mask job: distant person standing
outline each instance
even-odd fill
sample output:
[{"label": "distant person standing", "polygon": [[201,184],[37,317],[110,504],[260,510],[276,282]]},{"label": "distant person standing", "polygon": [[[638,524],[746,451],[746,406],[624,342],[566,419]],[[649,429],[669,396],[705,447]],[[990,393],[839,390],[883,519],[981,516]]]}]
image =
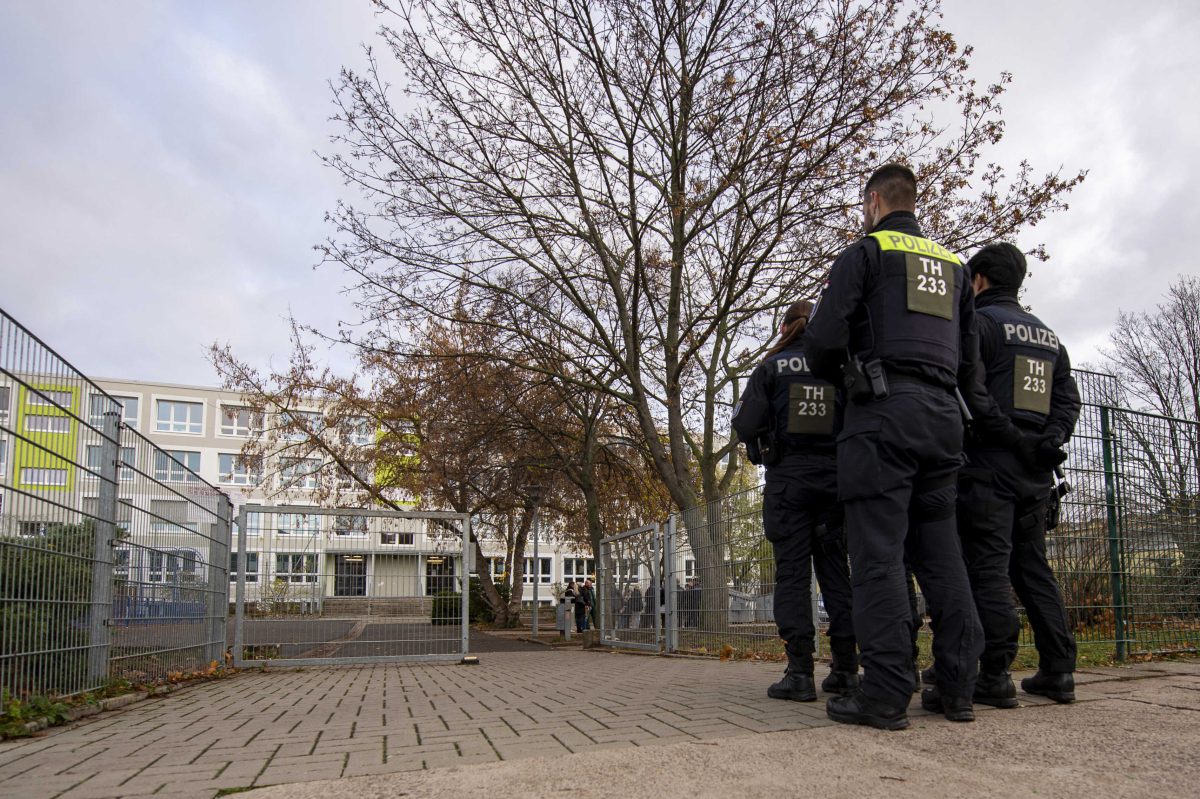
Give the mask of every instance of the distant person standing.
[{"label": "distant person standing", "polygon": [[858,662],[851,610],[851,586],[840,504],[837,499],[836,454],[839,408],[834,385],[812,377],[805,354],[802,337],[813,307],[808,300],[792,303],[784,313],[778,341],[752,373],[732,419],[732,426],[747,447],[751,461],[767,467],[762,504],[763,530],[773,549],[775,564],[774,618],[787,653],[788,665],[783,678],[766,689],[770,698],[815,702],[814,659],[816,631],[811,612],[811,575],[815,568],[830,622],[829,633],[834,668],[821,686],[828,693],[849,694],[858,687]]},{"label": "distant person standing", "polygon": [[576,632],[582,633],[586,626],[586,612],[582,587],[573,580],[568,583],[565,594],[570,599],[572,606],[576,628]]},{"label": "distant person standing", "polygon": [[582,600],[582,605],[577,607],[577,627],[581,618],[578,609],[582,607],[582,628],[578,631],[582,632],[589,629],[589,619],[594,625],[595,619],[595,613],[596,593],[590,577],[585,579],[584,583],[580,591]]},{"label": "distant person standing", "polygon": [[645,629],[646,625],[642,622],[643,606],[644,602],[643,597],[643,593],[637,585],[632,585],[629,590],[629,594],[627,602],[627,608],[629,620],[629,627],[632,629]]}]

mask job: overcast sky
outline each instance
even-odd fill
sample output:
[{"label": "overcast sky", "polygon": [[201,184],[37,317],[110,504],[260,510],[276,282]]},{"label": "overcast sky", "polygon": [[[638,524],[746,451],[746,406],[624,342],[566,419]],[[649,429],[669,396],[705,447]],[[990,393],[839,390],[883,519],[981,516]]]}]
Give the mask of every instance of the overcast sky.
[{"label": "overcast sky", "polygon": [[[218,2],[72,2],[0,0],[0,305],[90,375],[206,385],[219,382],[204,353],[211,342],[230,342],[239,356],[258,366],[287,360],[287,313],[325,329],[353,316],[339,271],[314,267],[319,257],[311,248],[331,232],[322,217],[346,191],[316,157],[332,133],[329,83],[342,65],[361,65],[360,43],[371,39],[377,22],[366,0]],[[1070,199],[1071,209],[1025,234],[1022,246],[1046,242],[1053,259],[1033,266],[1026,299],[1067,343],[1076,364],[1095,359],[1120,310],[1151,309],[1179,273],[1199,273],[1192,239],[1200,218],[1187,186],[1200,176],[1200,45],[1200,3],[1018,0],[999,3],[946,0],[945,25],[961,43],[974,44],[973,74],[986,84],[1005,69],[1015,75],[1004,101],[1007,136],[993,157],[1013,168],[1025,157],[1040,171],[1089,169],[1089,177]]]}]

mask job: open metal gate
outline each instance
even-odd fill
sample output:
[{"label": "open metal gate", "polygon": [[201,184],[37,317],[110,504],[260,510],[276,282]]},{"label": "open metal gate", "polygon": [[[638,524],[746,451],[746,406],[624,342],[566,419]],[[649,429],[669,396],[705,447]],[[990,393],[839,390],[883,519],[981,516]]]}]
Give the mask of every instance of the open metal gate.
[{"label": "open metal gate", "polygon": [[239,667],[270,663],[283,666],[322,665],[417,661],[458,661],[467,654],[469,627],[470,519],[467,514],[246,504],[239,512],[234,580],[236,584],[233,642],[233,663]]},{"label": "open metal gate", "polygon": [[664,600],[672,592],[663,590],[662,579],[664,572],[662,561],[663,543],[660,525],[651,524],[602,539],[597,567],[599,613],[598,624],[602,644],[626,648],[660,651],[664,643],[663,631],[666,627]]}]

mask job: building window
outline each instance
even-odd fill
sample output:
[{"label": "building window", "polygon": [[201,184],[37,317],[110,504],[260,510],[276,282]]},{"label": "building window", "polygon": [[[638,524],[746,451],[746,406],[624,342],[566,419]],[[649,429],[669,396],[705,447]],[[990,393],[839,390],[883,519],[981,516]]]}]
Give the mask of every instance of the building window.
[{"label": "building window", "polygon": [[198,553],[191,549],[169,549],[161,551],[149,551],[148,576],[148,582],[161,582],[165,580],[170,583],[189,582],[193,581],[199,576],[200,564]]},{"label": "building window", "polygon": [[489,567],[491,571],[492,581],[503,580],[506,574],[505,565],[505,558],[501,557],[492,557],[487,559],[489,562]]},{"label": "building window", "polygon": [[[139,406],[139,401],[138,397],[122,396],[113,396],[111,399],[116,401],[121,407],[121,422],[134,429],[138,428]],[[113,406],[108,396],[97,394],[91,394],[89,404],[89,422],[93,427],[102,428],[104,421],[104,414]]]},{"label": "building window", "polygon": [[20,483],[29,486],[66,486],[68,473],[66,469],[34,468],[25,467],[21,469]]},{"label": "building window", "polygon": [[348,431],[346,435],[346,440],[351,444],[357,446],[365,446],[372,443],[373,435],[372,425],[370,419],[363,417],[354,417],[347,420]]},{"label": "building window", "polygon": [[[115,517],[114,521],[117,527],[127,532],[130,528],[133,514],[132,499],[121,496],[117,502],[115,509]],[[81,507],[82,513],[92,519],[99,520],[99,500],[95,497],[83,497]]]},{"label": "building window", "polygon": [[[552,575],[552,558],[546,557],[540,557],[536,560],[539,561],[541,567],[539,576],[541,584],[550,584]],[[523,576],[523,582],[531,585],[534,581],[534,558],[525,558],[525,572]]]},{"label": "building window", "polygon": [[26,405],[30,407],[58,407],[64,410],[70,410],[72,403],[72,393],[68,391],[58,391],[42,389],[31,389],[26,392]]},{"label": "building window", "polygon": [[190,482],[201,482],[197,474],[200,468],[201,453],[186,451],[155,451],[154,478],[163,481]]},{"label": "building window", "polygon": [[[119,470],[119,480],[130,481],[135,477],[132,468],[136,466],[136,451],[134,447],[120,447],[120,454],[121,466]],[[102,459],[103,445],[88,445],[86,455],[86,465],[88,469],[97,474],[101,472],[103,464]]]},{"label": "building window", "polygon": [[282,438],[291,441],[306,441],[311,436],[320,436],[323,430],[323,415],[318,412],[296,411],[286,411],[281,414]]},{"label": "building window", "polygon": [[65,433],[69,432],[71,419],[66,416],[53,416],[33,414],[25,415],[25,432],[36,432]]},{"label": "building window", "polygon": [[693,559],[685,559],[684,566],[684,572],[685,578],[694,578],[696,575],[696,561]]},{"label": "building window", "polygon": [[127,580],[129,576],[130,565],[131,561],[131,554],[129,548],[120,548],[114,549],[113,572],[113,578],[118,579]]},{"label": "building window", "polygon": [[156,431],[172,433],[202,434],[203,403],[168,400],[157,400]]},{"label": "building window", "polygon": [[0,437],[0,478],[3,478],[7,476],[7,440]]},{"label": "building window", "polygon": [[281,458],[280,481],[281,488],[314,489],[318,487],[318,475],[321,465],[320,459],[306,458]]},{"label": "building window", "polygon": [[172,582],[191,579],[197,576],[199,569],[199,561],[198,554],[193,550],[187,549],[171,550],[167,553],[167,578]]},{"label": "building window", "polygon": [[259,469],[250,467],[244,462],[241,456],[235,453],[218,453],[219,467],[218,483],[234,485],[258,485],[261,475]]},{"label": "building window", "polygon": [[[246,532],[248,536],[257,536],[262,534],[261,512],[246,512]],[[238,514],[234,515],[234,536],[236,539],[237,527],[237,522]]]},{"label": "building window", "polygon": [[222,435],[242,437],[248,437],[261,431],[263,415],[247,407],[235,406],[222,406],[221,426],[220,431]]},{"label": "building window", "polygon": [[581,581],[589,577],[594,576],[595,570],[595,560],[591,558],[564,558],[563,563],[563,577],[564,581],[568,581],[572,580]]},{"label": "building window", "polygon": [[275,579],[295,583],[311,583],[316,582],[317,568],[317,556],[312,553],[277,553],[275,565]]},{"label": "building window", "polygon": [[371,479],[371,466],[363,461],[350,464],[353,474],[342,468],[338,469],[335,486],[339,490],[347,491],[357,489],[364,485],[370,485]]},{"label": "building window", "polygon": [[362,515],[338,514],[334,520],[334,533],[338,536],[365,536],[368,532],[367,517]]},{"label": "building window", "polygon": [[276,532],[280,535],[299,535],[316,536],[320,529],[320,517],[316,515],[291,513],[281,513],[276,515]]},{"label": "building window", "polygon": [[11,391],[9,386],[0,386],[0,424],[8,424],[10,413],[10,397]]},{"label": "building window", "polygon": [[[259,553],[256,552],[246,553],[245,558],[247,566],[245,580],[248,583],[254,583],[258,582],[259,576]],[[239,567],[239,563],[241,559],[241,555],[236,552],[230,552],[230,558],[229,577],[231,582],[236,582],[238,577]]]},{"label": "building window", "polygon": [[382,532],[380,535],[380,543],[388,545],[414,546],[414,534],[410,532]]}]

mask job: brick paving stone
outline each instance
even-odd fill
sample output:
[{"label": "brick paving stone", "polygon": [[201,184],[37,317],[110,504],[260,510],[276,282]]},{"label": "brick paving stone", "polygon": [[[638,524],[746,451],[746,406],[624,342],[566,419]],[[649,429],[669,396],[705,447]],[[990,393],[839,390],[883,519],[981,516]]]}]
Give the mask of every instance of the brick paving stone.
[{"label": "brick paving stone", "polygon": [[342,765],[334,766],[315,767],[308,769],[299,769],[294,767],[278,768],[269,767],[255,780],[254,785],[269,785],[337,779],[341,777],[343,770]]},{"label": "brick paving stone", "polygon": [[606,748],[708,740],[754,732],[826,725],[823,701],[800,707],[766,698],[765,687],[777,677],[778,665],[683,658],[626,657],[571,650],[483,654],[479,667],[383,664],[348,668],[254,671],[86,719],[37,740],[0,743],[0,796],[22,796],[11,789],[36,779],[36,798],[138,795],[161,787],[164,792],[212,796],[217,788],[284,783],[353,775],[385,773]]}]

